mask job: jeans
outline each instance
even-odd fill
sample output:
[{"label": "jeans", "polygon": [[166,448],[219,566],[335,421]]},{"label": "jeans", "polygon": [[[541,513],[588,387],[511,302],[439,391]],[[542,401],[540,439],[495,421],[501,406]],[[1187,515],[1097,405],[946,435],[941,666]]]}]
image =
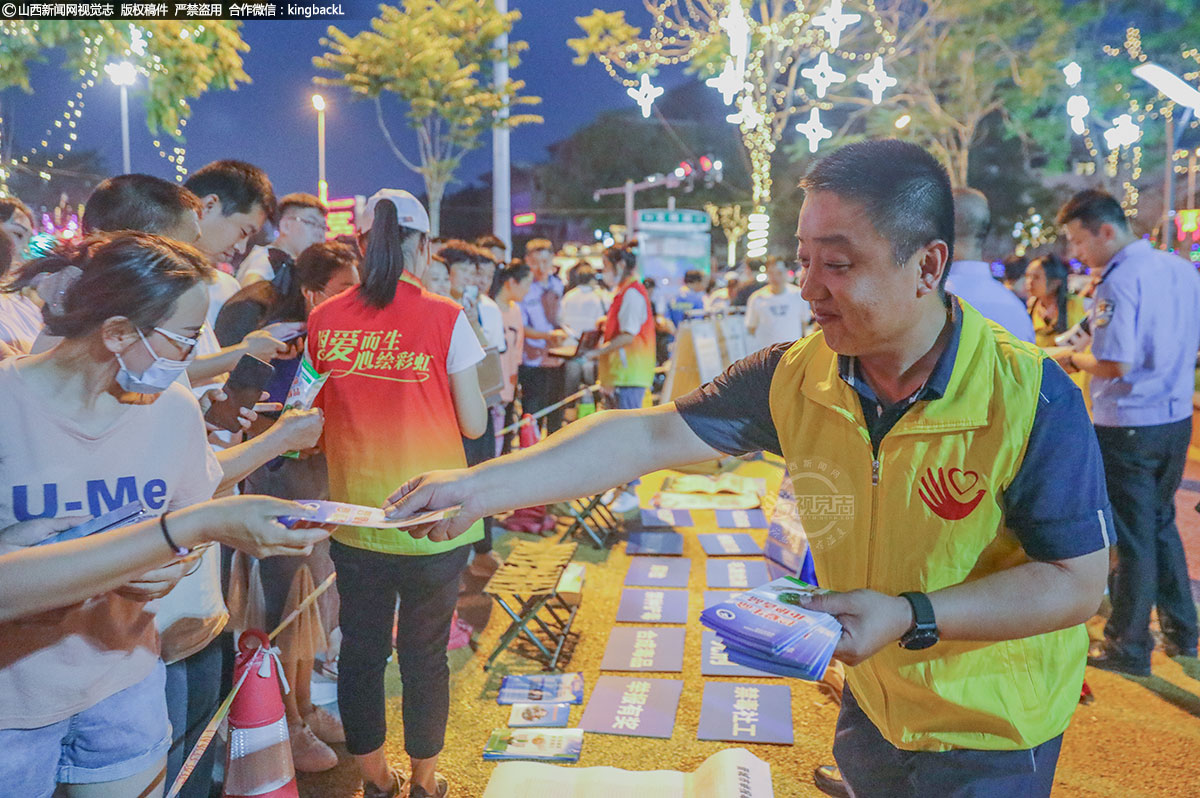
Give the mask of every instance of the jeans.
[{"label": "jeans", "polygon": [[[168,716],[172,725],[171,744],[168,756],[166,787],[168,789],[220,704],[223,651],[223,640],[219,637],[197,653],[166,667],[166,692]],[[210,745],[180,792],[180,798],[206,798],[210,795],[215,757],[214,748]]]},{"label": "jeans", "polygon": [[[533,414],[565,398],[564,385],[565,376],[563,366],[546,367],[520,365],[518,372],[518,382],[521,388],[522,406],[522,413]],[[547,433],[553,433],[563,425],[563,407],[546,415]]]},{"label": "jeans", "polygon": [[25,798],[48,798],[55,793],[56,784],[89,784],[119,781],[148,770],[162,760],[170,742],[163,691],[164,669],[160,661],[146,678],[61,721],[36,729],[0,729],[0,794]]},{"label": "jeans", "polygon": [[643,405],[644,396],[646,391],[645,387],[625,387],[619,386],[614,389],[615,402],[614,409],[640,409]]},{"label": "jeans", "polygon": [[406,753],[417,760],[436,756],[443,748],[449,705],[449,668],[446,654],[452,617],[457,601],[460,576],[470,552],[466,545],[448,552],[426,556],[392,555],[354,548],[334,541],[331,548],[341,594],[340,625],[343,634],[339,664],[338,703],[346,734],[346,747],[352,755],[365,755],[382,746],[386,737],[384,673],[392,647],[393,618],[396,622],[396,653],[403,686],[402,713]]},{"label": "jeans", "polygon": [[941,752],[906,751],[897,748],[887,741],[858,705],[850,690],[845,689],[832,752],[854,798],[1001,798],[1049,798],[1063,735],[1030,749],[1003,751],[957,749]]},{"label": "jeans", "polygon": [[1117,564],[1109,580],[1112,614],[1105,628],[1105,637],[1116,656],[1148,667],[1154,643],[1149,628],[1151,609],[1157,606],[1159,622],[1165,636],[1185,653],[1195,654],[1197,643],[1197,613],[1191,594],[1185,556],[1175,518],[1174,496],[1182,480],[1191,432],[1191,418],[1167,424],[1139,427],[1096,427],[1116,531]]}]

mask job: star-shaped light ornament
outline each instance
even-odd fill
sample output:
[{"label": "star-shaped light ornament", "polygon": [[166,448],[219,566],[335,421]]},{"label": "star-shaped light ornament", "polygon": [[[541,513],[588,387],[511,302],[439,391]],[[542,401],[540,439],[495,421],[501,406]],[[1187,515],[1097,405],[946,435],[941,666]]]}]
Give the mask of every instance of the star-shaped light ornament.
[{"label": "star-shaped light ornament", "polygon": [[1076,134],[1082,135],[1086,130],[1085,122],[1086,118],[1091,111],[1088,99],[1083,95],[1078,94],[1070,97],[1067,102],[1066,107],[1067,112],[1071,120],[1071,125],[1072,131]]},{"label": "star-shaped light ornament", "polygon": [[653,102],[664,93],[664,88],[652,85],[648,74],[642,73],[640,80],[639,88],[627,88],[627,93],[639,106],[644,118],[649,118]]},{"label": "star-shaped light ornament", "polygon": [[1080,65],[1076,62],[1072,61],[1063,68],[1062,70],[1067,86],[1072,88],[1076,86],[1080,83],[1082,76],[1082,70]]},{"label": "star-shaped light ornament", "polygon": [[844,13],[843,0],[832,0],[829,6],[820,14],[812,18],[812,25],[822,28],[828,33],[831,48],[837,49],[840,44],[840,37],[847,28],[861,20],[861,15]]},{"label": "star-shaped light ornament", "polygon": [[1113,127],[1104,132],[1105,141],[1110,150],[1129,146],[1135,143],[1141,138],[1142,132],[1140,127],[1135,123],[1130,114],[1121,114],[1112,120]]},{"label": "star-shaped light ornament", "polygon": [[727,58],[723,69],[720,74],[705,81],[708,86],[717,90],[722,96],[726,105],[731,105],[737,94],[741,92],[745,84],[744,75],[739,72],[732,58]]},{"label": "star-shaped light ornament", "polygon": [[809,120],[797,124],[794,128],[808,139],[810,152],[815,153],[821,140],[832,138],[833,133],[823,125],[820,119],[818,108],[812,107]]},{"label": "star-shaped light ornament", "polygon": [[735,61],[738,72],[744,74],[750,41],[750,26],[740,0],[730,3],[726,14],[719,22],[720,27],[725,30],[730,42],[730,52]]},{"label": "star-shaped light ornament", "polygon": [[815,66],[802,69],[800,74],[815,84],[817,98],[824,98],[831,84],[844,82],[846,78],[845,74],[838,72],[831,67],[829,63],[828,53],[822,52]]},{"label": "star-shaped light ornament", "polygon": [[764,121],[762,114],[755,108],[753,98],[747,94],[741,98],[739,110],[737,113],[726,116],[726,121],[732,124],[739,125],[743,125],[748,129],[757,129]]},{"label": "star-shaped light ornament", "polygon": [[859,74],[855,80],[866,85],[871,93],[873,104],[878,105],[882,100],[883,92],[887,89],[898,85],[897,79],[887,74],[884,68],[882,56],[876,56],[871,69],[864,73]]}]

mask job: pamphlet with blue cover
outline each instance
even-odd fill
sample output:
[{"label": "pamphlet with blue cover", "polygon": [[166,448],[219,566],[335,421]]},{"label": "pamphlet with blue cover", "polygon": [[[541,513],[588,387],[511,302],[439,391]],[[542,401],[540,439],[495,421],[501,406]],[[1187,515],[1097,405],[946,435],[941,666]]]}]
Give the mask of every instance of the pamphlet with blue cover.
[{"label": "pamphlet with blue cover", "polygon": [[806,596],[825,591],[793,577],[786,576],[763,585],[734,595],[722,602],[708,607],[701,613],[701,623],[716,632],[726,647],[730,660],[761,670],[813,680],[822,678],[841,634],[841,626],[832,615],[804,608],[799,604]]},{"label": "pamphlet with blue cover", "polygon": [[504,676],[497,697],[497,703],[503,705],[523,703],[557,704],[555,703],[581,704],[583,700],[584,682],[582,672],[559,674],[512,674]]},{"label": "pamphlet with blue cover", "polygon": [[541,728],[513,729],[505,728],[494,730],[485,747],[483,754],[484,760],[527,760],[574,763],[578,761],[582,749],[583,733],[582,729],[555,729]]}]

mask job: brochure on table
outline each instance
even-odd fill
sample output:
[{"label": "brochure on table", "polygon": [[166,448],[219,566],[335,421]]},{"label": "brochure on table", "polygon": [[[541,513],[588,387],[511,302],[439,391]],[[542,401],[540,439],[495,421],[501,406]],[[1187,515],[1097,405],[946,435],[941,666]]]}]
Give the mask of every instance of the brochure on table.
[{"label": "brochure on table", "polygon": [[483,798],[527,798],[532,795],[559,798],[736,798],[774,798],[770,766],[744,748],[730,748],[712,755],[692,773],[673,771],[632,771],[609,767],[571,768],[540,763],[510,762],[500,764],[494,770]]}]

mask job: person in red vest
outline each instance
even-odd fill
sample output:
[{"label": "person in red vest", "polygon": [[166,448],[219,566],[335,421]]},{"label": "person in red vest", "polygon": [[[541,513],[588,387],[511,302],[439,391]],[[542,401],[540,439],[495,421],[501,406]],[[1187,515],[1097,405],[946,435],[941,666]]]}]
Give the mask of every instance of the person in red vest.
[{"label": "person in red vest", "polygon": [[[642,408],[646,391],[653,385],[656,362],[656,345],[654,316],[648,293],[637,277],[636,241],[605,249],[602,257],[606,284],[614,286],[614,296],[604,323],[602,345],[588,353],[588,357],[598,361],[601,386],[611,407],[623,410]],[[640,505],[631,485],[616,493],[610,504],[614,512],[623,513],[635,509]]]},{"label": "person in red vest", "polygon": [[[308,319],[308,353],[319,372],[330,374],[315,403],[326,412],[323,445],[328,464],[330,499],[378,507],[396,483],[429,469],[463,468],[466,464],[462,437],[477,438],[485,432],[487,412],[474,367],[485,355],[459,303],[428,292],[419,281],[430,263],[429,220],[423,205],[407,191],[384,189],[368,200],[365,224],[368,234],[360,285],[320,304]],[[337,698],[349,753],[355,755],[363,775],[364,798],[395,798],[402,790],[400,775],[389,767],[384,748],[386,725],[384,674],[393,645],[393,617],[397,618],[395,645],[403,686],[404,745],[412,764],[408,798],[443,798],[449,787],[436,772],[437,758],[443,747],[449,706],[449,671],[446,654],[460,578],[473,543],[484,536],[481,522],[448,543],[416,539],[402,530],[343,526],[335,533],[330,552],[338,573],[342,638]]]}]

